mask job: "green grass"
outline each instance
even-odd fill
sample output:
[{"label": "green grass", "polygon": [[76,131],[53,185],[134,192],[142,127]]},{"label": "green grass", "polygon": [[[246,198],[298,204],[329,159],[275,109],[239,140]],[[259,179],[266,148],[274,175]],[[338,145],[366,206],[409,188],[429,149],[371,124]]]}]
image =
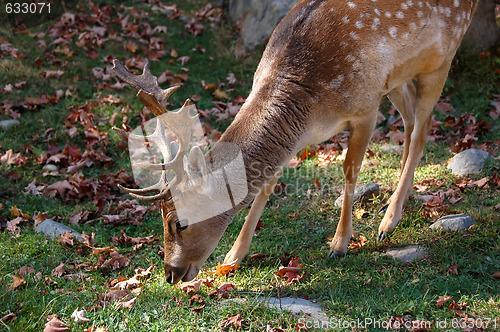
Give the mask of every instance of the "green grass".
[{"label": "green grass", "polygon": [[[263,253],[268,256],[261,260],[246,260],[238,270],[226,277],[215,277],[214,285],[230,282],[237,286],[228,296],[244,302],[225,302],[209,297],[210,288],[202,286],[200,294],[207,306],[200,312],[193,312],[188,304],[191,296],[166,283],[163,274],[162,260],[157,253],[162,243],[163,228],[158,211],[149,212],[139,226],[128,225],[114,226],[104,223],[104,215],[121,200],[122,193],[113,187],[102,211],[87,224],[72,226],[79,232],[96,233],[96,247],[115,246],[109,239],[123,230],[131,237],[155,235],[160,241],[135,251],[129,246],[117,246],[117,250],[130,258],[130,266],[117,270],[70,270],[66,273],[88,273],[83,281],[51,276],[51,271],[62,262],[69,268],[82,263],[96,264],[98,257],[78,246],[70,247],[34,233],[32,218],[21,223],[19,235],[0,230],[0,318],[12,312],[17,317],[11,322],[0,322],[0,331],[41,331],[48,315],[57,315],[76,331],[102,326],[109,331],[179,331],[219,330],[223,319],[241,313],[245,330],[263,331],[268,326],[294,331],[304,317],[269,309],[262,303],[264,298],[291,296],[311,299],[320,303],[333,322],[350,322],[369,318],[386,323],[392,316],[404,316],[436,322],[453,322],[460,318],[451,309],[437,307],[435,302],[441,295],[450,295],[457,303],[466,302],[465,313],[478,319],[498,319],[500,315],[500,281],[490,276],[500,270],[500,220],[498,187],[491,180],[487,188],[472,187],[461,190],[455,184],[461,180],[446,169],[447,160],[453,156],[450,148],[460,137],[444,124],[437,130],[444,138],[427,144],[426,153],[415,174],[415,181],[429,186],[423,194],[454,189],[461,200],[452,205],[447,199],[444,206],[431,216],[419,200],[411,199],[406,205],[401,223],[389,239],[381,243],[375,241],[381,216],[377,212],[397,186],[401,155],[383,151],[387,140],[373,141],[370,147],[374,154],[367,158],[359,178],[360,183],[379,182],[382,192],[369,203],[356,203],[354,209],[365,209],[365,215],[354,223],[355,230],[369,240],[364,247],[350,250],[345,259],[329,260],[327,238],[333,236],[341,211],[333,204],[343,187],[342,162],[325,167],[315,166],[315,156],[303,161],[297,170],[286,170],[280,181],[286,185],[286,191],[272,196],[262,216],[264,226],[254,238],[250,253]],[[107,167],[98,162],[80,171],[86,179],[108,178],[122,169],[131,174],[128,152],[118,146],[120,139],[111,129],[110,118],[117,113],[115,125],[120,126],[126,117],[133,128],[140,123],[139,112],[142,107],[131,89],[116,90],[101,88],[106,82],[94,78],[91,69],[111,64],[103,58],[110,56],[125,60],[135,56],[122,47],[128,41],[135,41],[139,47],[147,45],[136,38],[126,37],[119,41],[113,40],[93,49],[99,55],[95,59],[87,57],[88,49],[76,46],[80,30],[66,46],[74,53],[67,57],[53,43],[54,37],[44,36],[47,47],[40,46],[37,36],[24,33],[11,33],[2,27],[2,36],[25,56],[18,60],[5,53],[0,54],[0,88],[26,80],[24,87],[1,95],[0,102],[13,104],[22,125],[6,131],[0,131],[0,156],[10,149],[27,156],[26,163],[19,166],[0,163],[0,222],[15,219],[8,210],[14,206],[31,215],[44,212],[51,218],[68,225],[70,216],[83,211],[96,211],[96,204],[89,199],[69,200],[23,194],[26,186],[35,179],[38,184],[49,184],[69,178],[62,164],[58,176],[47,175],[37,160],[55,143],[61,150],[68,146],[76,146],[83,152],[91,149],[86,144],[83,123],[76,124],[77,134],[70,137],[66,123],[68,115],[88,102],[98,130],[109,135],[102,143],[91,147],[115,160]],[[128,15],[134,24],[166,25],[167,31],[153,35],[162,39],[167,52],[160,61],[150,63],[154,75],[170,69],[174,75],[183,73],[182,67],[190,68],[185,86],[171,97],[171,108],[178,108],[187,97],[199,95],[198,109],[213,108],[212,91],[203,89],[201,80],[218,85],[226,80],[229,73],[234,73],[239,83],[229,93],[231,98],[248,95],[259,52],[237,59],[232,53],[238,32],[226,16],[217,24],[204,23],[207,27],[198,38],[186,31],[184,19],[169,20],[146,3],[110,1],[106,4],[114,9],[106,26],[120,33],[122,27],[114,19]],[[459,56],[444,91],[455,108],[451,113],[436,112],[436,119],[442,121],[468,113],[489,123],[491,129],[478,133],[477,147],[484,143],[495,158],[499,157],[500,121],[490,118],[491,102],[498,91],[498,52],[488,57]],[[156,266],[132,309],[116,309],[113,304],[100,304],[99,295],[108,292],[111,279],[133,277],[135,268]],[[236,238],[247,211],[242,211],[235,218],[215,251],[204,265],[200,278],[214,277],[211,273],[222,260]],[[435,231],[428,228],[440,215],[468,213],[478,224],[465,234]],[[284,254],[299,255],[306,276],[298,283],[286,284],[275,276]],[[429,253],[425,259],[408,265],[397,263],[384,254],[385,250],[410,244],[424,245]],[[28,109],[21,104],[27,97],[54,96],[59,89],[68,94],[57,102]],[[42,274],[41,281],[32,274],[25,276],[26,284],[15,290],[8,290],[20,268],[27,265]],[[174,1],[189,19],[208,1]],[[490,162],[482,173],[465,178],[471,181],[500,174],[500,168],[497,159]],[[75,325],[70,317],[76,308],[86,309],[90,323]],[[59,79],[40,77],[43,70],[65,70]],[[191,60],[184,66],[168,54],[171,48]],[[221,131],[231,122],[209,119],[208,124]],[[112,105],[101,100],[108,95],[119,96],[124,102]],[[453,263],[458,264],[458,277],[446,272]],[[87,4],[83,4],[77,15],[91,15]],[[31,32],[46,32],[51,26],[45,25]],[[9,115],[1,111],[0,120],[10,119]],[[37,58],[43,59],[41,67],[33,65]],[[192,51],[200,45],[206,52]],[[187,305],[177,305],[175,297]]]}]

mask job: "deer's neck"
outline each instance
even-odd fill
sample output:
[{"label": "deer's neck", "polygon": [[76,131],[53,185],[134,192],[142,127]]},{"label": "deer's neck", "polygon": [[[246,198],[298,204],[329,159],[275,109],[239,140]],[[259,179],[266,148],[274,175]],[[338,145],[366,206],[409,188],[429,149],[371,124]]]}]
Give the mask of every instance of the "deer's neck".
[{"label": "deer's neck", "polygon": [[303,92],[290,93],[293,91],[285,91],[298,88],[292,84],[288,85],[283,81],[279,89],[272,89],[268,87],[259,91],[253,91],[241,109],[234,121],[225,132],[220,140],[221,143],[228,142],[237,145],[241,151],[245,167],[248,186],[248,195],[241,205],[242,207],[248,204],[262,188],[268,182],[278,175],[282,168],[296,152],[301,137],[306,130],[306,126],[309,109],[304,100]]}]

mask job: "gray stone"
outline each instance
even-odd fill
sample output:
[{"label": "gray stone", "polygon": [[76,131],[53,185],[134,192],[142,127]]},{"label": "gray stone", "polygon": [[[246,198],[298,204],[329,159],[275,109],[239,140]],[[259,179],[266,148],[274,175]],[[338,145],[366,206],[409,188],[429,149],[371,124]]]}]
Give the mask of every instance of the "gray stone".
[{"label": "gray stone", "polygon": [[2,120],[4,121],[0,121],[0,128],[4,129],[2,130],[7,130],[15,126],[17,126],[21,123],[17,120]]},{"label": "gray stone", "polygon": [[392,153],[402,154],[404,150],[404,146],[402,145],[397,145],[389,144],[381,147],[381,149],[383,152]]},{"label": "gray stone", "polygon": [[418,245],[411,245],[406,247],[391,249],[389,249],[385,252],[396,260],[398,260],[404,263],[409,263],[422,258],[427,254],[427,250],[423,247]]},{"label": "gray stone", "polygon": [[50,219],[46,219],[36,227],[35,231],[38,233],[43,233],[48,237],[52,239],[56,239],[67,232],[72,231],[71,236],[81,242],[84,242],[84,239],[80,236],[82,235],[71,228],[67,226],[57,222]]},{"label": "gray stone", "polygon": [[[353,200],[355,202],[359,200],[366,202],[370,199],[372,199],[375,194],[375,196],[379,195],[379,193],[380,189],[378,184],[374,183],[370,183],[357,188],[356,188],[354,193]],[[344,195],[344,194],[340,195],[335,202],[336,207],[341,207],[343,203]]]},{"label": "gray stone", "polygon": [[230,0],[229,7],[230,15],[234,21],[241,21],[241,37],[245,49],[252,50],[257,47],[265,45],[269,37],[276,26],[279,22],[288,12],[298,0]]},{"label": "gray stone", "polygon": [[472,217],[466,214],[459,214],[457,215],[450,215],[442,217],[430,226],[428,226],[432,229],[440,229],[456,231],[468,229],[472,225],[476,224]]},{"label": "gray stone", "polygon": [[299,298],[295,298],[285,297],[280,299],[272,297],[264,300],[266,306],[270,308],[289,311],[295,314],[300,314],[302,313],[308,315],[312,320],[316,320],[322,322],[328,321],[330,319],[322,309],[320,305],[311,301]]},{"label": "gray stone", "polygon": [[453,174],[458,175],[466,175],[481,172],[482,169],[486,161],[491,157],[488,152],[476,149],[468,149],[454,156],[448,164],[447,168],[451,170]]}]

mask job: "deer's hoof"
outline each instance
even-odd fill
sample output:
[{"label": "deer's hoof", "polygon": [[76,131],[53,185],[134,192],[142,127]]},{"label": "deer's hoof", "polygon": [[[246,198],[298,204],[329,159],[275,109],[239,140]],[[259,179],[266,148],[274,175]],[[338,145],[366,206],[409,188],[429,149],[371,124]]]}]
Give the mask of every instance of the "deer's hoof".
[{"label": "deer's hoof", "polygon": [[384,205],[378,210],[378,214],[385,214],[385,212],[386,212],[389,205],[390,204],[386,204]]},{"label": "deer's hoof", "polygon": [[330,259],[341,258],[345,256],[346,254],[346,253],[336,250],[331,249],[328,256]]},{"label": "deer's hoof", "polygon": [[377,242],[381,242],[386,239],[389,235],[389,232],[383,231],[381,231],[378,233]]}]

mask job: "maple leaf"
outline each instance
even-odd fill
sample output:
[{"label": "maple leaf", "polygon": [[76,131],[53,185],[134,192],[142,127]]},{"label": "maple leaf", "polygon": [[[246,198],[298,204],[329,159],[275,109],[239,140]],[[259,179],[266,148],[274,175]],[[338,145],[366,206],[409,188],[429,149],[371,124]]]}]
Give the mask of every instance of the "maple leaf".
[{"label": "maple leaf", "polygon": [[221,276],[229,274],[229,273],[234,271],[239,268],[239,265],[238,265],[234,263],[222,264],[222,265],[219,263],[216,268],[216,270],[211,273]]},{"label": "maple leaf", "polygon": [[287,279],[286,281],[289,283],[296,282],[300,281],[303,277],[305,275],[299,276],[298,274],[301,270],[301,269],[304,264],[298,264],[299,258],[298,256],[295,257],[291,258],[287,266],[285,267],[281,266],[279,269],[276,273],[277,275]]},{"label": "maple leaf", "polygon": [[351,240],[348,245],[349,248],[360,248],[364,246],[365,246],[368,241],[367,238],[362,235],[359,236],[359,241]]},{"label": "maple leaf", "polygon": [[60,277],[65,273],[66,269],[64,263],[59,264],[57,267],[52,270],[51,275],[56,277]]},{"label": "maple leaf", "polygon": [[43,332],[57,332],[70,331],[70,326],[63,322],[60,318],[55,315],[49,315],[47,318],[47,322],[44,328]]},{"label": "maple leaf", "polygon": [[21,267],[18,272],[18,273],[20,276],[24,276],[28,273],[34,273],[36,272],[33,267],[32,267],[28,265]]},{"label": "maple leaf", "polygon": [[231,327],[235,329],[242,329],[243,319],[241,314],[238,314],[238,315],[226,318],[227,319],[223,319],[220,323],[221,324],[223,328]]},{"label": "maple leaf", "polygon": [[117,252],[113,250],[110,254],[111,258],[110,258],[100,265],[99,268],[104,269],[108,269],[112,268],[113,270],[118,269],[120,269],[129,265],[130,261],[128,257],[126,256],[121,255]]},{"label": "maple leaf", "polygon": [[14,154],[13,150],[9,149],[4,155],[0,156],[0,163],[4,163],[8,165],[15,164],[16,166],[20,166],[26,163],[27,161],[27,157],[26,157],[20,153],[18,153]]},{"label": "maple leaf", "polygon": [[64,73],[64,71],[60,70],[48,70],[44,71],[39,75],[45,78],[57,78],[61,77]]},{"label": "maple leaf", "polygon": [[178,288],[182,290],[184,293],[189,294],[195,294],[199,292],[201,286],[202,280],[198,279],[196,279],[189,282],[182,282],[184,283],[178,285]]},{"label": "maple leaf", "polygon": [[453,298],[450,296],[439,296],[439,297],[436,301],[436,305],[439,307],[441,307],[447,302],[451,300]]},{"label": "maple leaf", "polygon": [[13,281],[13,282],[9,287],[7,290],[8,291],[12,291],[17,289],[26,284],[26,282],[24,279],[24,277],[20,276],[12,275]]},{"label": "maple leaf", "polygon": [[25,192],[24,191],[24,195],[28,195],[31,194],[35,196],[41,195],[44,189],[45,189],[45,185],[36,186],[36,179],[34,179],[29,185],[24,188]]},{"label": "maple leaf", "polygon": [[57,242],[71,246],[75,245],[74,244],[74,240],[71,237],[72,231],[68,231],[61,235],[57,240]]},{"label": "maple leaf", "polygon": [[213,96],[218,99],[228,99],[230,98],[226,91],[220,90],[221,89],[217,89],[213,92]]},{"label": "maple leaf", "polygon": [[100,301],[104,303],[108,303],[116,301],[129,301],[132,297],[127,291],[123,290],[112,290],[104,294],[99,295],[98,297]]},{"label": "maple leaf", "polygon": [[47,195],[50,197],[54,198],[56,194],[60,194],[61,198],[66,199],[66,191],[74,189],[74,185],[73,185],[67,180],[63,180],[54,183],[50,185],[45,188],[45,195]]},{"label": "maple leaf", "polygon": [[398,129],[394,127],[393,127],[391,131],[385,136],[389,138],[390,138],[393,143],[398,144],[402,144],[404,141],[404,133],[402,132]]},{"label": "maple leaf", "polygon": [[25,220],[21,217],[17,217],[9,221],[7,221],[6,226],[6,228],[9,233],[18,234],[20,233],[20,228],[17,226],[20,224]]},{"label": "maple leaf", "polygon": [[457,263],[454,263],[450,265],[447,270],[447,273],[453,274],[457,276],[459,275],[457,267]]}]

